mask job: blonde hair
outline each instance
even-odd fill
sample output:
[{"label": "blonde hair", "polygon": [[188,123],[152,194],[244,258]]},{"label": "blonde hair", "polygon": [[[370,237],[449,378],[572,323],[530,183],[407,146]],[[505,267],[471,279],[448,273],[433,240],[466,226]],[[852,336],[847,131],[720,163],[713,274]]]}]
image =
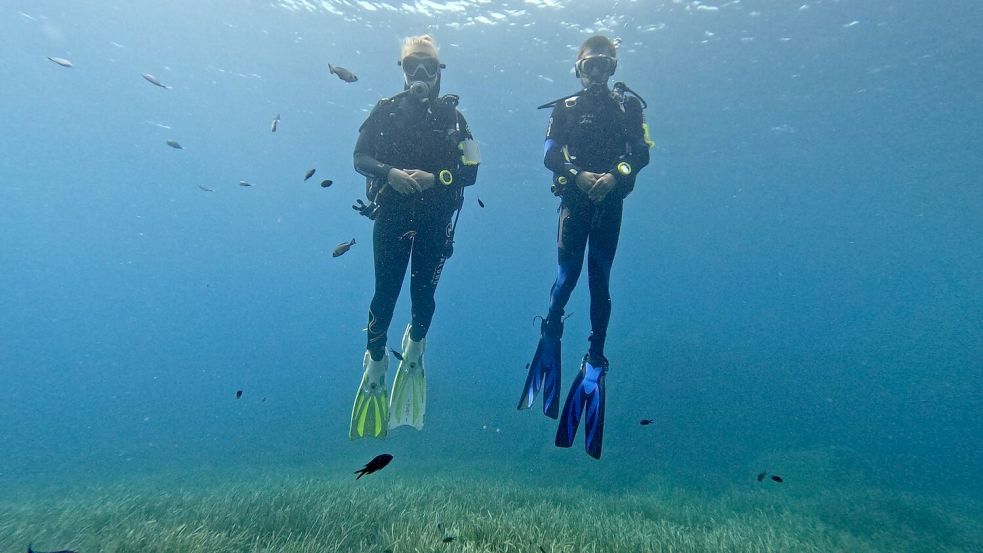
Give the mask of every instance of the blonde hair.
[{"label": "blonde hair", "polygon": [[404,59],[409,55],[415,53],[427,54],[435,59],[439,59],[438,54],[438,48],[435,40],[428,34],[413,36],[405,38],[402,45],[400,59]]}]

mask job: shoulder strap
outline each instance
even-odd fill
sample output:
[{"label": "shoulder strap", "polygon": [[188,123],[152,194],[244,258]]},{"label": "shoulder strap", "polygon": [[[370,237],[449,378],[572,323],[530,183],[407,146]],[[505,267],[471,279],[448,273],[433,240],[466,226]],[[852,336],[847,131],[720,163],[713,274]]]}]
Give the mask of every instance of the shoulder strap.
[{"label": "shoulder strap", "polygon": [[395,97],[391,98],[384,98],[378,101],[366,119],[358,129],[360,132],[371,123],[373,123],[376,119],[382,115],[387,115],[393,112],[397,103],[397,99]]}]

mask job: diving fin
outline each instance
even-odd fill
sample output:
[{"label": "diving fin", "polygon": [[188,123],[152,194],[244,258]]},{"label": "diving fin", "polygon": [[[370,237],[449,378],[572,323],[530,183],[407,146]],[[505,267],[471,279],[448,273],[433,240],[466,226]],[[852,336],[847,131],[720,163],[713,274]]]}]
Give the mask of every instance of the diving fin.
[{"label": "diving fin", "polygon": [[422,430],[426,408],[426,386],[423,356],[426,344],[426,337],[419,342],[412,340],[410,333],[412,326],[408,324],[402,342],[403,351],[393,384],[390,406],[389,429],[405,425],[411,425],[418,430]]},{"label": "diving fin", "polygon": [[389,426],[389,416],[388,395],[385,379],[388,366],[388,355],[377,361],[372,359],[370,354],[367,350],[364,355],[363,364],[365,370],[356,396],[353,408],[349,434],[350,439],[354,440],[359,438],[370,437],[385,439],[387,435]]},{"label": "diving fin", "polygon": [[539,392],[544,390],[543,401],[543,412],[549,417],[554,419],[558,418],[561,369],[561,351],[562,321],[551,323],[545,318],[541,326],[541,337],[532,361],[529,366],[527,378],[517,408],[519,410],[531,408]]},{"label": "diving fin", "polygon": [[589,354],[584,357],[580,370],[573,383],[566,400],[560,420],[555,442],[557,447],[571,447],[575,437],[582,416],[586,414],[584,422],[585,430],[585,448],[588,454],[597,459],[601,457],[604,420],[604,404],[605,398],[604,377],[608,369],[608,362],[603,356],[593,360]]}]

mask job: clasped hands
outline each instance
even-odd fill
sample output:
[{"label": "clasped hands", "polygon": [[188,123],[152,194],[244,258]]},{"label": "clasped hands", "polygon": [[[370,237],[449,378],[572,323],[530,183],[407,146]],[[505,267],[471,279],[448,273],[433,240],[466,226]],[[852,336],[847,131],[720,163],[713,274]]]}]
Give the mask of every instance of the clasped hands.
[{"label": "clasped hands", "polygon": [[435,178],[434,174],[421,170],[415,169],[403,170],[394,167],[390,169],[387,176],[389,185],[400,194],[407,195],[419,193],[434,187],[435,183]]},{"label": "clasped hands", "polygon": [[614,187],[617,182],[613,174],[609,173],[595,173],[587,171],[581,171],[576,178],[576,186],[583,192],[588,195],[590,201],[597,203],[601,202]]}]

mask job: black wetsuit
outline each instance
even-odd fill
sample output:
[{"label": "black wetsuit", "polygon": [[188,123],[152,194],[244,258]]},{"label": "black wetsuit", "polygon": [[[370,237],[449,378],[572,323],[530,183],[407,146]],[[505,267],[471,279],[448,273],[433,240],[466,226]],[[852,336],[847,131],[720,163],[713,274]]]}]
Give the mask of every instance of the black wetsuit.
[{"label": "black wetsuit", "polygon": [[[591,338],[590,353],[593,358],[602,358],[611,308],[609,288],[610,273],[620,234],[624,198],[632,191],[638,171],[649,163],[649,154],[641,102],[631,95],[620,101],[605,89],[599,94],[586,93],[556,105],[551,116],[546,139],[545,165],[558,176],[564,176],[567,182],[555,191],[561,198],[558,228],[558,275],[551,291],[549,313],[543,327],[545,332],[561,333],[564,309],[581,273],[586,247],[591,244],[587,255],[590,298]],[[583,170],[601,174],[612,173],[618,183],[600,203],[594,203],[575,184],[577,173]],[[632,167],[629,175],[620,175],[615,166],[624,160]],[[565,145],[569,158],[562,152]]]},{"label": "black wetsuit", "polygon": [[[369,312],[367,348],[374,359],[380,359],[385,353],[387,335],[408,263],[411,259],[412,340],[419,341],[425,338],[435,310],[434,292],[452,243],[452,214],[460,206],[464,187],[475,184],[477,165],[463,165],[459,141],[472,138],[465,119],[456,109],[456,102],[432,102],[432,110],[411,97],[381,100],[361,127],[354,153],[354,164],[357,171],[368,177],[367,196],[379,205],[373,233],[375,289]],[[404,196],[386,185],[387,174],[392,167],[405,170],[420,169],[435,175],[435,187],[420,193]],[[440,181],[441,170],[449,171],[453,181],[447,186]]]}]

